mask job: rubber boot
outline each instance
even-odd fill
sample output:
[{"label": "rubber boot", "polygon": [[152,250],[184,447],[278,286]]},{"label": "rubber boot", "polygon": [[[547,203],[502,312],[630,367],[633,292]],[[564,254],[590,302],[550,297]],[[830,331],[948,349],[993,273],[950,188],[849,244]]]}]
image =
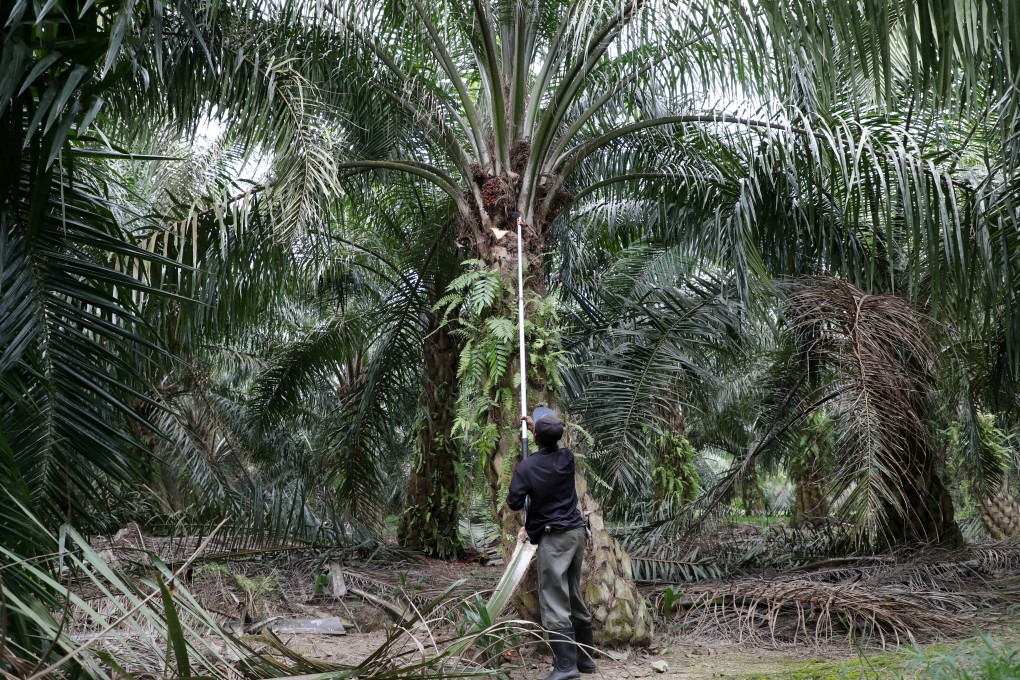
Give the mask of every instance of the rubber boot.
[{"label": "rubber boot", "polygon": [[549,645],[553,653],[554,667],[552,672],[543,680],[576,680],[580,677],[577,667],[577,648],[572,627],[550,631],[549,637]]},{"label": "rubber boot", "polygon": [[580,673],[591,674],[597,671],[595,663],[593,659],[594,651],[593,631],[590,622],[588,623],[574,624],[573,629],[577,646],[577,668]]}]

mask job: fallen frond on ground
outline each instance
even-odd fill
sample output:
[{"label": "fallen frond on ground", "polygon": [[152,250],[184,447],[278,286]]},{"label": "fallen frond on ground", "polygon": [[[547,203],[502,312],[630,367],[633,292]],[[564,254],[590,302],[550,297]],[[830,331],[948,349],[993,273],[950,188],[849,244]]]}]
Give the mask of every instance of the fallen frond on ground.
[{"label": "fallen frond on ground", "polygon": [[670,533],[665,526],[622,534],[622,538],[630,554],[635,579],[640,581],[685,582],[722,579],[740,576],[749,572],[758,573],[787,569],[818,561],[836,554],[845,554],[850,543],[849,529],[836,523],[815,527],[793,528],[781,523],[766,527],[744,522],[713,520],[704,525],[701,531],[693,533]]},{"label": "fallen frond on ground", "polygon": [[907,556],[862,556],[826,560],[767,575],[684,585],[680,595],[672,589],[660,599],[660,609],[681,616],[684,629],[695,634],[759,643],[809,643],[817,645],[841,638],[853,644],[886,646],[922,642],[969,633],[976,624],[990,624],[1012,603],[1020,602],[1020,580],[1016,575],[1020,545],[1015,542],[975,544],[956,551],[926,551]]},{"label": "fallen frond on ground", "polygon": [[[246,592],[247,601],[257,601],[257,588],[283,599],[282,589],[272,576],[247,575],[240,565],[201,572],[191,568],[214,537],[215,532],[173,570],[145,548],[133,549],[132,560],[113,567],[88,541],[69,526],[62,527],[58,536],[48,534],[23,506],[15,504],[0,515],[20,520],[36,546],[36,555],[28,558],[0,545],[0,632],[0,675],[27,679],[71,677],[108,678],[206,677],[215,679],[274,678],[328,674],[330,678],[421,679],[486,676],[513,647],[538,639],[533,627],[521,621],[494,622],[475,591],[468,597],[464,580],[449,580],[441,590],[408,572],[388,578],[397,580],[395,589],[378,582],[401,609],[401,625],[391,626],[382,644],[354,666],[310,658],[285,644],[262,622],[238,620],[224,612],[212,613],[192,589],[196,581],[219,578]],[[349,580],[368,587],[375,579],[352,571]],[[253,630],[257,635],[242,636],[237,631]],[[251,616],[253,608],[240,607]]]},{"label": "fallen frond on ground", "polygon": [[718,584],[699,584],[686,591],[685,596],[674,603],[676,609],[695,633],[754,642],[821,644],[839,636],[863,644],[887,645],[931,639],[962,624],[953,614],[974,610],[973,604],[964,595],[935,592],[912,592],[904,588],[876,587],[871,584],[823,583],[804,579],[794,580],[785,577],[774,579],[747,579]]}]

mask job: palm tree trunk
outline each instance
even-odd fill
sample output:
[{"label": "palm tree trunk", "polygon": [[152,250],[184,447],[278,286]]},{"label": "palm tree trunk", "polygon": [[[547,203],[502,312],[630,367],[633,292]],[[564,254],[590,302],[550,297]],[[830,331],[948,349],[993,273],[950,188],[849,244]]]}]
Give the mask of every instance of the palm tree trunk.
[{"label": "palm tree trunk", "polygon": [[902,510],[892,509],[887,513],[891,520],[885,536],[890,544],[934,544],[946,547],[957,547],[963,543],[962,533],[955,519],[951,495],[942,478],[938,458],[928,443],[920,437],[911,437],[906,450],[907,455],[899,466],[900,474],[898,485]]},{"label": "palm tree trunk", "polygon": [[434,312],[429,319],[429,333],[424,344],[423,398],[426,415],[420,434],[420,456],[411,470],[404,513],[401,518],[398,536],[404,546],[443,558],[458,557],[463,549],[458,530],[461,493],[461,452],[452,435],[457,395],[458,344],[449,327],[440,325],[441,319]]},{"label": "palm tree trunk", "polygon": [[814,461],[810,461],[800,475],[795,476],[796,494],[794,503],[791,513],[791,526],[797,528],[805,526],[816,527],[824,524],[828,516],[829,509],[827,500],[822,489],[822,477]]},{"label": "palm tree trunk", "polygon": [[747,466],[744,476],[740,483],[741,497],[741,501],[745,515],[750,516],[761,516],[765,514],[765,508],[763,494],[760,482],[757,474],[754,459]]},{"label": "palm tree trunk", "polygon": [[982,523],[990,537],[996,540],[1004,540],[1020,536],[1020,502],[1011,494],[1008,486],[1004,483],[998,491],[990,492],[976,493],[979,513]]},{"label": "palm tree trunk", "polygon": [[652,632],[652,618],[634,584],[629,556],[617,540],[612,537],[605,526],[600,506],[588,489],[586,480],[578,472],[577,487],[582,513],[587,518],[592,535],[592,539],[589,552],[586,556],[584,589],[586,602],[591,610],[595,621],[602,624],[599,640],[602,644],[649,644]]},{"label": "palm tree trunk", "polygon": [[[595,630],[601,645],[647,644],[650,640],[652,621],[643,599],[634,584],[628,555],[605,527],[599,503],[589,491],[580,469],[575,481],[581,510],[590,525],[592,536],[586,561],[585,589],[587,602],[595,618]],[[488,411],[487,425],[498,429],[499,440],[486,462],[486,476],[493,508],[501,532],[501,547],[505,557],[512,552],[522,517],[506,508],[505,500],[513,470],[520,457],[520,414],[519,389],[514,380],[520,367],[515,362],[507,372],[500,392],[513,395],[511,405],[493,406]],[[524,283],[528,318],[534,322],[539,318],[541,301],[547,296],[541,270],[542,237],[533,235],[526,244],[527,270],[530,274]],[[500,270],[509,299],[504,301],[503,309],[516,309],[516,257],[509,253],[505,244],[488,247],[493,241],[486,239],[477,241],[480,259]],[[555,385],[539,366],[547,365],[534,351],[530,337],[527,378],[529,407],[556,404]],[[519,616],[538,621],[537,584],[533,571],[515,597],[514,604]],[[540,351],[552,354],[559,348],[545,344]],[[493,393],[491,403],[500,404],[499,396]],[[550,320],[542,319],[547,333]]]}]

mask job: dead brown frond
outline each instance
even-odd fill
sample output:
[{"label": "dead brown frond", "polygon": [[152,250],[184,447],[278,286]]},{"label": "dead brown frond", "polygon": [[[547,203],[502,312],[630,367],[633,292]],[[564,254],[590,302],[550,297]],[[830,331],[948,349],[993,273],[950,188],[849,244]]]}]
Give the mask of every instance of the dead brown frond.
[{"label": "dead brown frond", "polygon": [[1015,539],[974,544],[970,548],[985,569],[997,577],[1015,574],[1020,571],[1020,540]]},{"label": "dead brown frond", "polygon": [[804,579],[747,579],[718,584],[698,584],[687,589],[685,597],[678,603],[678,609],[693,632],[754,642],[788,643],[807,642],[817,645],[842,637],[852,642],[885,646],[931,639],[961,626],[961,619],[948,613],[973,612],[974,607],[964,594],[935,591],[914,591],[902,586],[877,587],[869,583],[827,583]]},{"label": "dead brown frond", "polygon": [[969,634],[975,624],[987,625],[1002,617],[1008,606],[1020,600],[1020,540],[969,545],[959,549],[931,549],[893,554],[854,556],[822,560],[764,576],[684,585],[683,596],[671,606],[691,633],[755,642],[824,644],[840,638],[855,644],[887,646]]},{"label": "dead brown frond", "polygon": [[825,408],[838,424],[834,470],[828,496],[836,500],[834,512],[857,528],[862,538],[890,543],[960,544],[963,538],[953,518],[948,490],[941,477],[940,462],[927,424],[935,367],[934,324],[902,298],[894,295],[871,295],[835,278],[810,278],[795,283],[785,301],[790,330],[810,375],[823,375],[832,389]]}]

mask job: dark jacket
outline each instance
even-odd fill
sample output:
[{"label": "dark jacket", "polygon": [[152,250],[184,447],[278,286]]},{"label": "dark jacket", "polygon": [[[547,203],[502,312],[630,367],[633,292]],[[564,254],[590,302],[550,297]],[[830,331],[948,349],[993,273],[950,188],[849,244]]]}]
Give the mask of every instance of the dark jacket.
[{"label": "dark jacket", "polygon": [[524,507],[526,497],[531,496],[525,527],[531,542],[537,543],[547,528],[558,531],[583,527],[583,520],[579,509],[575,483],[575,461],[573,453],[567,448],[550,447],[542,449],[518,463],[513,475],[507,499],[508,508],[518,510]]}]

